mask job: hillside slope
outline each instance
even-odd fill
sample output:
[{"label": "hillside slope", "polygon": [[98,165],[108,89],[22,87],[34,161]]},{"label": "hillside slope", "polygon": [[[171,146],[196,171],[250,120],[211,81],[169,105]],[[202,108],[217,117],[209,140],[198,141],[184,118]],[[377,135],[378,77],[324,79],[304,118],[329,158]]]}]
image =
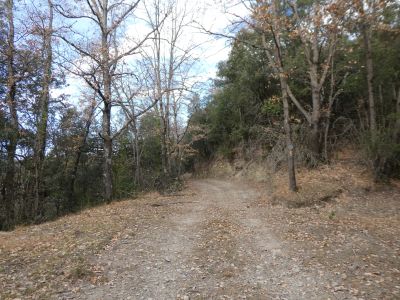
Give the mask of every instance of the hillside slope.
[{"label": "hillside slope", "polygon": [[281,199],[288,199],[286,193],[278,188],[285,174],[277,175],[271,185],[247,183],[234,179],[204,179],[190,181],[184,191],[174,195],[164,196],[153,193],[139,199],[123,201],[95,208],[45,224],[20,228],[10,233],[0,233],[0,299],[210,299],[253,298],[284,299],[392,299],[400,297],[400,217],[400,191],[398,187],[371,189],[360,173],[352,170],[353,177],[344,169],[337,166],[299,174],[300,183],[309,182],[311,188],[333,182],[340,187],[340,193],[323,202],[319,195],[312,197],[318,201],[294,207]]}]

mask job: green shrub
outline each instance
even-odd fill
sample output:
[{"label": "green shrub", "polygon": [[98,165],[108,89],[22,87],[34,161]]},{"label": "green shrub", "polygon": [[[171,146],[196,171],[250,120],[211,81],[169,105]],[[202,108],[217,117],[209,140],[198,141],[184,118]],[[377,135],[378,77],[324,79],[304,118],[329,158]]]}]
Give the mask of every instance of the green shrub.
[{"label": "green shrub", "polygon": [[360,135],[360,145],[366,161],[372,170],[375,181],[384,181],[392,177],[398,177],[400,174],[399,170],[400,166],[400,145],[394,138],[393,130],[384,128],[372,133],[369,131],[362,132]]}]

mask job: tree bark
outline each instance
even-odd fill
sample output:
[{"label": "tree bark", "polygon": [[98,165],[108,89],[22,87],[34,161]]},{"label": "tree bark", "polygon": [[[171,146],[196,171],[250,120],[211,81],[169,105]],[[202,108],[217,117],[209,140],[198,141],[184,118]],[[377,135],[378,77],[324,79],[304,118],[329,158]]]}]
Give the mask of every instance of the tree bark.
[{"label": "tree bark", "polygon": [[[290,115],[288,97],[288,86],[286,74],[284,72],[284,66],[282,56],[282,52],[280,38],[280,24],[278,24],[277,19],[279,15],[279,0],[274,0],[273,3],[274,7],[273,8],[275,15],[273,19],[273,36],[275,43],[275,56],[274,54],[275,59],[274,64],[278,67],[282,100],[283,104],[284,116],[284,127],[286,138],[286,149],[288,170],[289,186],[290,191],[297,191],[297,185],[295,173],[294,146],[292,141],[290,121]],[[266,44],[264,38],[263,40],[264,44]]]},{"label": "tree bark", "polygon": [[[320,134],[320,120],[321,116],[320,101],[320,91],[318,82],[317,78],[312,75],[311,76],[312,103],[311,126],[311,131],[310,148],[315,155],[319,156],[321,151]],[[311,67],[312,72],[318,68],[314,63]]]},{"label": "tree bark", "polygon": [[102,131],[103,145],[104,149],[103,156],[104,160],[103,165],[104,194],[104,198],[107,203],[111,203],[113,194],[112,169],[112,149],[111,126],[111,103],[104,102],[103,114]]},{"label": "tree bark", "polygon": [[363,18],[361,26],[361,31],[363,38],[365,57],[367,77],[368,104],[369,112],[369,125],[372,136],[376,135],[377,126],[376,117],[375,102],[373,88],[373,81],[374,75],[372,54],[371,35],[370,25],[368,24],[368,20],[366,20],[363,5],[363,1],[361,1],[360,9],[360,13]]},{"label": "tree bark", "polygon": [[370,127],[371,132],[375,132],[377,129],[376,117],[375,102],[373,90],[373,68],[372,53],[371,44],[369,36],[367,32],[364,32],[364,39],[366,54],[366,60],[367,76],[368,98],[369,111]]},{"label": "tree bark", "polygon": [[168,163],[167,142],[167,123],[165,119],[165,115],[163,106],[163,102],[161,99],[160,104],[160,111],[161,115],[162,115],[160,119],[161,131],[161,159],[163,179],[164,181],[168,175]]},{"label": "tree bark", "polygon": [[47,28],[43,28],[43,50],[46,54],[44,64],[44,76],[42,82],[42,88],[39,106],[39,119],[37,127],[37,134],[35,144],[35,186],[34,217],[39,222],[44,216],[44,202],[43,179],[43,165],[45,157],[45,153],[47,137],[48,114],[50,95],[50,87],[52,79],[52,46],[53,24],[53,5],[51,0],[48,0],[49,12],[49,21]]},{"label": "tree bark", "polygon": [[104,192],[104,198],[107,203],[112,202],[113,192],[112,165],[112,147],[111,124],[111,110],[112,106],[111,97],[111,83],[112,79],[110,67],[110,57],[108,39],[108,0],[103,0],[102,6],[101,35],[101,43],[102,61],[101,66],[103,78],[104,90],[103,104],[104,104],[103,110],[102,133],[104,152],[103,153],[104,157],[103,168]]},{"label": "tree bark", "polygon": [[290,115],[288,99],[287,88],[287,84],[286,80],[282,75],[280,80],[282,96],[284,115],[284,128],[286,136],[286,140],[287,162],[288,166],[289,188],[292,191],[297,191],[297,186],[295,172],[294,148],[292,140],[290,121]]},{"label": "tree bark", "polygon": [[311,126],[311,149],[315,155],[319,156],[321,151],[320,142],[320,128],[321,106],[321,100],[320,98],[321,86],[318,79],[319,78],[318,73],[319,54],[318,43],[318,36],[317,29],[315,27],[311,44],[311,54],[309,70],[312,98],[312,103]]},{"label": "tree bark", "polygon": [[[168,122],[167,117],[168,119],[167,107],[164,107],[163,95],[162,88],[162,79],[161,56],[161,37],[160,32],[157,28],[156,33],[154,40],[155,44],[155,73],[156,83],[155,90],[156,96],[159,100],[159,106],[161,134],[160,138],[161,146],[161,151],[162,179],[163,186],[168,175],[168,150],[167,146]],[[158,28],[160,23],[160,15],[159,6],[157,6],[156,16],[156,22],[155,26]]]},{"label": "tree bark", "polygon": [[6,0],[6,12],[8,25],[7,48],[6,58],[7,60],[7,87],[6,102],[10,113],[9,136],[9,142],[7,146],[7,167],[2,192],[2,202],[0,208],[0,230],[13,230],[15,223],[15,214],[14,210],[15,200],[15,156],[17,147],[19,132],[16,96],[15,59],[14,28],[14,16],[13,12],[14,6],[13,0]]}]

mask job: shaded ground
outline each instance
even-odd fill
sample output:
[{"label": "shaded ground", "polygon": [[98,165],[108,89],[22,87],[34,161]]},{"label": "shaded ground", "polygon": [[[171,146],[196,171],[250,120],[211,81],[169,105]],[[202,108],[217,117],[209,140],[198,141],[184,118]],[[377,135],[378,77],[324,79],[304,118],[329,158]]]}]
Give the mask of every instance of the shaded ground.
[{"label": "shaded ground", "polygon": [[181,194],[167,197],[151,194],[141,199],[121,202],[90,210],[43,225],[21,228],[14,232],[0,234],[0,299],[28,298],[77,299],[394,299],[400,298],[400,249],[399,190],[395,188],[375,192],[360,190],[342,192],[338,197],[323,205],[292,209],[275,203],[265,188],[228,180],[205,179],[192,181]]}]

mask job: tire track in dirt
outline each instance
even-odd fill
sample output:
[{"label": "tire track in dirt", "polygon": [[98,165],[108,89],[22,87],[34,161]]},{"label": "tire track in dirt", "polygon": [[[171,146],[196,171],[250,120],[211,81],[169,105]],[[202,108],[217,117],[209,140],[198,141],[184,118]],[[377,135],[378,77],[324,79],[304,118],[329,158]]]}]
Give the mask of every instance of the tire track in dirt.
[{"label": "tire track in dirt", "polygon": [[66,298],[81,299],[262,299],[320,299],[337,298],[325,292],[325,287],[329,282],[329,276],[323,275],[312,269],[301,266],[301,257],[289,257],[284,248],[291,246],[279,240],[274,234],[257,206],[253,205],[260,195],[254,189],[244,183],[208,179],[190,182],[185,195],[178,197],[167,205],[160,206],[160,214],[156,216],[147,216],[138,228],[131,228],[127,224],[127,231],[135,232],[118,241],[96,259],[95,263],[103,272],[107,279],[106,283],[81,285],[79,292]]}]

